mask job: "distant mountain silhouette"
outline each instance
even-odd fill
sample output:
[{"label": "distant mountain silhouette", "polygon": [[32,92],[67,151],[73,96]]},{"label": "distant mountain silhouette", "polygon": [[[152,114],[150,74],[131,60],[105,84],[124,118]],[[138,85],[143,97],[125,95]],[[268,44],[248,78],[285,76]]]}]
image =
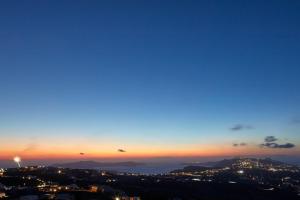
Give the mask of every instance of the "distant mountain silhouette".
[{"label": "distant mountain silhouette", "polygon": [[131,161],[125,162],[105,162],[87,161],[77,161],[79,162],[63,163],[58,163],[51,166],[58,167],[66,168],[81,169],[89,169],[105,167],[133,167],[142,165],[146,165],[143,163],[135,162]]}]

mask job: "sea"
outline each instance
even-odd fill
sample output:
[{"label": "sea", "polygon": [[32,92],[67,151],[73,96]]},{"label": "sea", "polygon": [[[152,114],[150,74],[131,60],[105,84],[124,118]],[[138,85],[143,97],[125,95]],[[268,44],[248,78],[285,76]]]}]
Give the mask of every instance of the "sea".
[{"label": "sea", "polygon": [[[152,174],[165,174],[177,169],[181,169],[189,165],[201,165],[204,163],[212,161],[216,161],[224,159],[230,159],[234,157],[196,157],[194,158],[165,158],[138,160],[129,160],[133,161],[143,163],[142,165],[130,166],[115,166],[96,168],[99,170],[107,170],[117,172],[134,173],[151,175]],[[21,163],[22,166],[28,166],[41,165],[50,166],[55,163],[74,162],[76,160],[66,160],[62,161],[54,160],[26,160]],[[287,163],[300,166],[300,156],[271,156],[273,157],[268,156],[273,159]],[[15,163],[11,160],[0,160],[0,168],[10,168],[17,167]],[[112,160],[101,160],[97,159],[94,161],[103,162],[112,162]],[[123,162],[128,160],[115,160],[115,162]],[[254,156],[246,156],[249,157],[256,157]],[[259,158],[266,158],[264,156]]]},{"label": "sea", "polygon": [[106,170],[118,172],[134,173],[150,175],[153,174],[165,174],[177,169],[181,169],[185,167],[187,165],[183,163],[146,163],[143,165],[136,166],[130,167],[125,167],[121,166],[113,167],[105,167],[100,169],[102,170]]}]

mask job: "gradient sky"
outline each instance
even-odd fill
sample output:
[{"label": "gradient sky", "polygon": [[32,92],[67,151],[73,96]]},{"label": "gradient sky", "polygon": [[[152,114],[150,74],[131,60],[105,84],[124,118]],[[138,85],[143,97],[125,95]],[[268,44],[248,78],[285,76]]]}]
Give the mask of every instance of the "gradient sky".
[{"label": "gradient sky", "polygon": [[[7,0],[0,3],[0,158],[5,159],[17,155],[29,158],[73,158],[80,157],[79,152],[84,152],[86,157],[140,157],[163,156],[194,156],[268,154],[300,155],[300,60],[300,1],[270,1],[266,0],[240,1],[207,1],[82,1],[19,1]],[[259,148],[266,136],[276,136],[276,144],[293,143],[295,148]],[[116,150],[121,148],[127,151],[122,153]],[[247,146],[234,145],[247,142]]]}]

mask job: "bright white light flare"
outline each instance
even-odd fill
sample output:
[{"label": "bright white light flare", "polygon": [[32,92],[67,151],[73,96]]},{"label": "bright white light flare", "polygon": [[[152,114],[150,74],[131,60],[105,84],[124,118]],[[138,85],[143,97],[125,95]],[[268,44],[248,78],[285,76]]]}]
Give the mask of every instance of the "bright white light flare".
[{"label": "bright white light flare", "polygon": [[17,156],[13,158],[14,162],[15,162],[19,165],[17,166],[20,167],[21,158]]}]

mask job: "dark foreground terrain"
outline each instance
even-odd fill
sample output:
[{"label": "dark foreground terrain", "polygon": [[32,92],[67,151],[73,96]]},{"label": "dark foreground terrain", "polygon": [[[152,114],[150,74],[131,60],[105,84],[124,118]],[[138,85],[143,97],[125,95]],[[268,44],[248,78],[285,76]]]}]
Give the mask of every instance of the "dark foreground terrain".
[{"label": "dark foreground terrain", "polygon": [[1,169],[0,174],[0,198],[5,199],[16,199],[25,200],[48,199],[74,200],[78,199],[129,200],[178,200],[182,199],[193,200],[259,200],[300,199],[300,172],[298,167],[275,161],[269,159],[265,159],[235,158],[237,159],[224,160],[216,163],[215,166],[208,167],[198,166],[186,166],[185,168],[176,170],[167,174],[155,175],[148,175],[125,173],[115,173],[101,170],[83,169],[75,169],[52,167],[37,166],[6,169]]}]

